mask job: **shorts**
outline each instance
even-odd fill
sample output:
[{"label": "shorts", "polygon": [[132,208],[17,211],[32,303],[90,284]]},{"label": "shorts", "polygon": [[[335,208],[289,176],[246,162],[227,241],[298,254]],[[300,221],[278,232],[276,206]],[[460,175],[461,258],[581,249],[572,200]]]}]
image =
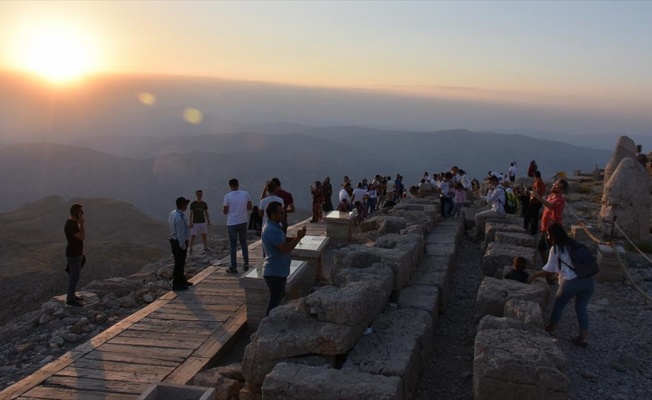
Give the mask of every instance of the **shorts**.
[{"label": "shorts", "polygon": [[199,234],[207,234],[207,224],[205,223],[193,223],[193,225],[191,229],[191,234],[195,236]]}]

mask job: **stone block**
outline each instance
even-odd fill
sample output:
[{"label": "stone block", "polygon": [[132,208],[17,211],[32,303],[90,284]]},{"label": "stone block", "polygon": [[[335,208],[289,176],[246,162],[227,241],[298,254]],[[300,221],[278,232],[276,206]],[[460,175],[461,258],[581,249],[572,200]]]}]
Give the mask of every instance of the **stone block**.
[{"label": "stone block", "polygon": [[435,320],[431,318],[430,314],[424,311],[412,308],[405,308],[403,309],[391,309],[379,315],[372,325],[373,332],[394,335],[413,335],[418,339],[419,347],[419,353],[424,364],[428,359],[433,347],[433,333]]},{"label": "stone block", "polygon": [[536,302],[543,309],[546,303],[549,289],[547,285],[531,284],[526,284],[512,280],[498,279],[490,277],[485,277],[479,288],[476,300],[476,318],[479,320],[486,315],[491,315],[502,318],[506,302],[512,298],[523,300]]},{"label": "stone block", "polygon": [[322,321],[296,309],[296,303],[291,303],[276,308],[265,318],[261,322],[256,333],[252,335],[250,344],[246,347],[243,362],[243,372],[248,385],[254,386],[262,384],[264,378],[273,368],[278,363],[292,357],[311,355],[333,356],[347,353],[354,345],[368,324],[363,324],[354,327]]},{"label": "stone block", "polygon": [[428,312],[433,320],[436,321],[439,313],[439,291],[438,286],[424,285],[407,286],[399,292],[397,302],[399,309],[404,308],[412,308]]},{"label": "stone block", "polygon": [[506,317],[515,319],[542,329],[544,328],[544,322],[542,309],[539,303],[531,301],[527,301],[513,298],[506,302],[504,309],[503,314]]},{"label": "stone block", "polygon": [[567,368],[569,362],[554,338],[544,332],[540,333],[515,329],[484,329],[476,335],[474,350],[473,382],[475,400],[518,400],[525,399],[532,400],[567,399],[570,386],[570,381],[563,371]]},{"label": "stone block", "polygon": [[502,271],[504,266],[509,265],[513,265],[514,258],[520,256],[525,258],[529,265],[534,265],[535,257],[538,249],[495,242],[492,242],[488,244],[483,257],[483,274],[486,276],[495,276],[498,271]]},{"label": "stone block", "polygon": [[305,366],[289,363],[279,363],[266,378],[262,387],[263,399],[275,399],[294,400],[317,399],[355,400],[362,399],[387,400],[402,400],[402,384],[401,379],[395,376],[387,376],[325,368]]},{"label": "stone block", "polygon": [[477,328],[477,333],[484,330],[497,329],[514,329],[523,330],[529,332],[541,333],[545,332],[538,328],[532,325],[528,325],[521,321],[516,319],[504,317],[497,317],[490,315],[485,315],[480,321]]},{"label": "stone block", "polygon": [[455,245],[457,241],[455,235],[451,235],[449,232],[444,232],[437,230],[427,235],[425,240],[426,244],[442,244]]},{"label": "stone block", "polygon": [[347,356],[347,359],[342,368],[342,372],[361,372],[400,378],[403,386],[403,399],[412,399],[418,381],[420,364],[419,345],[418,339],[414,335],[374,333],[361,337],[356,345]]},{"label": "stone block", "polygon": [[527,233],[505,232],[497,231],[495,234],[495,242],[505,244],[525,247],[536,248],[538,239],[538,236],[534,236]]},{"label": "stone block", "polygon": [[322,286],[311,294],[298,300],[298,306],[304,313],[316,316],[318,320],[322,321],[351,326],[368,325],[385,307],[393,288],[393,273],[389,267],[377,263],[367,268],[351,268],[343,270],[334,278],[334,286]]},{"label": "stone block", "polygon": [[450,279],[452,267],[451,257],[427,256],[418,268],[408,285],[410,286],[423,285],[429,285],[438,287],[440,310],[448,303],[450,291]]},{"label": "stone block", "polygon": [[485,228],[485,239],[487,242],[491,242],[495,241],[495,235],[498,231],[502,232],[521,233],[525,231],[522,225],[522,221],[520,225],[506,222],[504,219],[499,221],[487,221]]}]

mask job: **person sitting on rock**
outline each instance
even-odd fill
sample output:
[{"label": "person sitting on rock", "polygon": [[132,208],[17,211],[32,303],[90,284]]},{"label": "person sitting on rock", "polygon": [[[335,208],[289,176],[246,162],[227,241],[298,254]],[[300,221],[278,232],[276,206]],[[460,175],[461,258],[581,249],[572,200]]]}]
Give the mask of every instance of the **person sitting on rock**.
[{"label": "person sitting on rock", "polygon": [[504,277],[505,279],[509,279],[524,283],[528,283],[529,274],[525,270],[527,266],[527,260],[523,257],[514,257],[512,270],[506,273]]}]

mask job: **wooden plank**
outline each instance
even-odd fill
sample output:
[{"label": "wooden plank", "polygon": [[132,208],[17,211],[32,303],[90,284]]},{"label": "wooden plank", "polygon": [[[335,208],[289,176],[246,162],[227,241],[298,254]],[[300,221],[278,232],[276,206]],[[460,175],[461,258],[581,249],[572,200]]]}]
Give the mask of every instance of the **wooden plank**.
[{"label": "wooden plank", "polygon": [[149,332],[156,335],[166,333],[188,335],[196,336],[197,335],[207,336],[213,333],[223,323],[210,323],[210,326],[183,326],[167,325],[152,323],[144,323],[143,324],[133,325],[128,331],[124,331],[122,335],[131,336],[131,332]]},{"label": "wooden plank", "polygon": [[59,400],[135,400],[140,396],[135,394],[129,394],[121,393],[121,394],[101,392],[91,391],[83,391],[60,388],[51,387],[37,386],[17,399],[36,399]]},{"label": "wooden plank", "polygon": [[209,336],[213,331],[203,331],[204,335],[200,335],[198,332],[196,335],[184,334],[180,334],[165,332],[147,331],[143,331],[127,330],[122,333],[119,337],[141,338],[151,340],[154,336],[156,341],[160,340],[171,341],[181,341],[193,343],[201,343],[205,340],[201,336]]},{"label": "wooden plank", "polygon": [[86,378],[99,379],[107,381],[112,381],[149,384],[155,383],[160,381],[168,375],[170,371],[163,373],[129,372],[125,371],[113,371],[93,369],[81,369],[70,366],[60,371],[53,376],[58,377],[65,377]]},{"label": "wooden plank", "polygon": [[164,379],[164,382],[168,383],[181,384],[185,385],[189,383],[194,377],[198,373],[210,362],[210,358],[190,357],[180,366],[172,372],[169,376]]},{"label": "wooden plank", "polygon": [[140,364],[152,366],[177,367],[183,360],[183,358],[179,357],[179,362],[142,356],[131,355],[131,353],[117,353],[97,351],[89,353],[81,359],[76,361],[84,360],[87,361],[92,360],[103,361],[113,361],[131,364]]},{"label": "wooden plank", "polygon": [[147,338],[138,338],[118,336],[112,339],[108,344],[148,347],[167,349],[186,349],[193,350],[197,348],[200,342],[192,342],[173,340],[160,340],[157,338],[152,338],[151,335]]},{"label": "wooden plank", "polygon": [[186,358],[192,354],[192,350],[175,348],[176,349],[164,348],[147,347],[110,344],[104,344],[97,350],[104,352],[125,353],[137,356],[142,356],[159,359],[182,362]]},{"label": "wooden plank", "polygon": [[[229,304],[206,304],[202,302],[198,302],[195,304],[201,305],[201,309],[213,311],[220,311],[235,312],[242,305],[242,301],[237,302],[233,302]],[[173,304],[169,303],[166,307],[166,309],[187,309],[188,307],[192,307],[192,303],[177,304]]]},{"label": "wooden plank", "polygon": [[142,374],[166,375],[174,370],[174,366],[164,366],[140,363],[122,362],[103,360],[93,360],[86,357],[76,361],[72,366],[66,368],[83,369],[87,369],[105,371],[126,372]]},{"label": "wooden plank", "polygon": [[214,322],[222,322],[229,318],[233,314],[229,313],[225,313],[221,315],[203,314],[199,314],[195,315],[187,314],[165,313],[157,312],[151,316],[154,318],[164,320],[189,321],[197,321],[195,320]]},{"label": "wooden plank", "polygon": [[243,305],[241,308],[212,335],[193,353],[193,357],[212,358],[216,356],[226,344],[236,340],[239,335],[244,329],[246,325],[246,305]]},{"label": "wooden plank", "polygon": [[103,391],[112,393],[129,394],[142,394],[150,385],[150,383],[140,383],[113,381],[100,379],[83,378],[56,376],[52,376],[46,380],[46,386],[50,386],[73,389],[85,391]]},{"label": "wooden plank", "polygon": [[191,317],[191,320],[208,321],[224,321],[234,313],[231,311],[207,310],[199,308],[188,310],[169,308],[161,309],[152,314],[152,317],[156,317],[165,314],[173,317],[179,317],[182,321],[187,319],[181,319],[183,317]]}]

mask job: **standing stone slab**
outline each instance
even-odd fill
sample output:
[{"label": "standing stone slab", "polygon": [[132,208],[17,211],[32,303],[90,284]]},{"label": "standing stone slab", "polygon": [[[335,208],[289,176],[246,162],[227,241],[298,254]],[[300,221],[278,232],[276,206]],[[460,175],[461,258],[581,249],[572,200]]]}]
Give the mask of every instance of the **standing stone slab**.
[{"label": "standing stone slab", "polygon": [[506,302],[511,299],[517,299],[536,302],[543,309],[545,306],[548,296],[547,292],[549,289],[547,285],[531,284],[526,284],[512,280],[498,279],[490,277],[485,277],[479,288],[476,300],[476,318],[479,320],[486,315],[491,315],[502,318]]},{"label": "standing stone slab", "polygon": [[618,140],[611,158],[606,167],[605,166],[604,177],[605,186],[608,184],[610,179],[617,168],[620,164],[623,159],[628,157],[635,158],[637,153],[636,143],[630,138],[626,136],[621,136]]},{"label": "standing stone slab", "polygon": [[402,399],[402,386],[400,378],[393,376],[376,375],[365,373],[299,365],[288,363],[279,363],[265,380],[262,388],[263,400],[274,400],[278,399],[291,400],[304,400],[308,399],[317,400],[357,400],[361,399],[398,400]]},{"label": "standing stone slab", "polygon": [[495,242],[491,242],[487,247],[483,259],[483,275],[494,277],[499,270],[502,273],[504,265],[513,265],[514,258],[520,256],[525,258],[529,265],[534,265],[535,259],[537,252],[536,248],[532,248]]},{"label": "standing stone slab", "polygon": [[631,241],[648,241],[650,236],[649,229],[651,197],[650,196],[650,178],[644,167],[633,158],[628,157],[622,160],[609,181],[605,184],[602,199],[602,205],[599,219],[601,231],[610,234],[614,217],[617,217],[616,223],[624,233],[624,236],[617,227],[613,231],[614,236],[619,237],[627,236]]},{"label": "standing stone slab", "polygon": [[342,367],[342,371],[352,371],[369,373],[374,375],[395,376],[401,379],[403,387],[403,399],[412,399],[418,381],[420,364],[419,345],[418,339],[414,335],[375,333],[363,336],[347,356],[347,360]]},{"label": "standing stone slab", "polygon": [[478,332],[475,340],[473,378],[475,400],[492,400],[496,399],[507,400],[567,400],[570,381],[563,371],[567,368],[569,362],[554,338],[547,334],[517,329],[486,329]]}]

